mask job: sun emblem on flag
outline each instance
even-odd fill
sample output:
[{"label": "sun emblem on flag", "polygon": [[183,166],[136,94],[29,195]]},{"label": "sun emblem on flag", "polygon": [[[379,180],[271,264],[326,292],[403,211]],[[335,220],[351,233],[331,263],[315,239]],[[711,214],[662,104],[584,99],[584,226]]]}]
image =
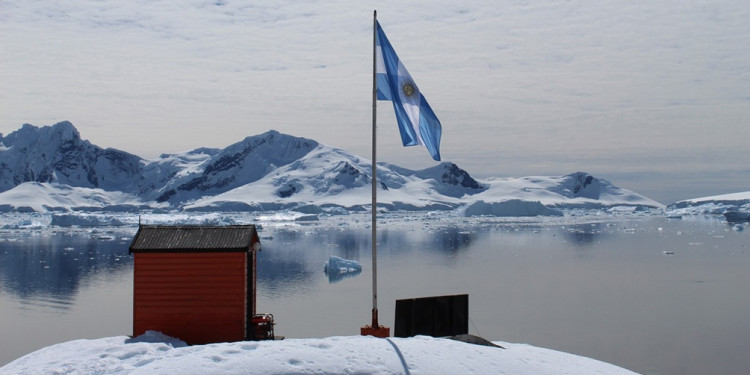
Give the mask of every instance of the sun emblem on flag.
[{"label": "sun emblem on flag", "polygon": [[405,96],[410,98],[411,97],[415,94],[416,90],[416,88],[414,84],[411,80],[407,80],[402,83],[402,88],[401,86],[402,91]]}]

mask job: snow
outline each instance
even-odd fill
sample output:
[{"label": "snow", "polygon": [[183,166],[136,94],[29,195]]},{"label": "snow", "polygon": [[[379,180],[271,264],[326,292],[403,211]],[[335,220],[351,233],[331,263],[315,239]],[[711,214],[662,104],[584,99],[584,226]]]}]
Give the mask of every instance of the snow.
[{"label": "snow", "polygon": [[696,198],[677,202],[676,204],[679,204],[683,202],[695,204],[710,202],[725,201],[750,201],[750,191],[745,191],[747,192],[742,192],[712,196],[700,198]]},{"label": "snow", "polygon": [[750,214],[750,191],[697,198],[675,202],[667,207],[667,212],[668,216],[692,215],[720,215],[729,212],[735,211]]},{"label": "snow", "polygon": [[[243,139],[222,149],[200,148],[182,153],[164,154],[155,160],[146,160],[123,151],[101,148],[82,139],[71,122],[61,122],[52,126],[38,127],[29,124],[1,139],[0,163],[10,167],[0,170],[0,212],[135,212],[172,211],[205,212],[242,212],[296,210],[313,215],[368,210],[371,204],[372,162],[344,150],[330,147],[309,139],[283,134],[273,130]],[[533,177],[478,180],[452,162],[443,162],[422,170],[411,170],[387,163],[378,164],[378,204],[381,209],[400,211],[445,211],[490,205],[480,214],[506,216],[519,212],[525,215],[538,211],[546,214],[564,208],[608,208],[620,206],[664,207],[659,203],[584,172],[552,177]],[[513,202],[514,208],[507,210],[508,201]]]},{"label": "snow", "polygon": [[472,344],[448,339],[419,336],[411,338],[393,338],[381,339],[368,336],[345,336],[311,339],[289,339],[273,341],[247,341],[190,346],[179,340],[154,332],[149,332],[135,339],[121,336],[89,340],[76,340],[47,347],[20,358],[0,368],[1,374],[109,374],[113,375],[178,373],[182,375],[197,374],[205,375],[216,374],[228,375],[277,374],[486,374],[542,375],[549,374],[602,374],[616,375],[636,374],[631,371],[592,359],[523,344],[495,342],[504,348]]},{"label": "snow", "polygon": [[144,207],[156,207],[147,205],[142,201],[133,195],[117,191],[107,191],[100,189],[81,187],[72,187],[68,185],[53,183],[25,182],[8,191],[0,192],[0,212],[21,211],[47,212],[52,211],[67,211],[73,208],[85,207],[92,209],[116,211],[129,210],[136,211]]},{"label": "snow", "polygon": [[[664,207],[659,203],[627,190],[618,188],[607,181],[581,172],[566,176],[476,180],[478,188],[444,183],[436,170],[451,171],[456,165],[448,163],[421,171],[413,171],[387,164],[379,164],[378,181],[382,184],[377,197],[379,207],[391,210],[418,211],[451,210],[468,206],[478,202],[497,203],[513,199],[524,202],[517,205],[529,205],[523,212],[534,212],[540,204],[552,208],[588,207],[596,209],[621,205],[630,206]],[[365,209],[371,201],[371,186],[357,179],[357,184],[341,185],[326,170],[330,165],[358,159],[342,150],[332,150],[321,146],[299,162],[279,169],[254,183],[245,185],[225,193],[205,197],[185,205],[185,210],[195,210],[207,206],[215,209],[227,206],[227,202],[243,202],[249,206],[260,202],[261,206],[275,205],[285,208],[292,208],[296,204]],[[589,176],[596,184],[596,191],[591,194],[591,189],[583,189],[575,194],[569,186],[582,176]],[[357,170],[360,176],[366,175],[372,166],[365,162],[358,165]],[[285,186],[290,195],[278,195],[279,186]],[[498,216],[513,216],[512,212],[503,212]],[[465,172],[456,167],[459,179]]]},{"label": "snow", "polygon": [[[71,122],[61,122],[52,126],[38,127],[28,124],[0,139],[0,163],[9,167],[0,169],[0,213],[50,213],[53,226],[100,226],[135,225],[135,215],[162,213],[261,213],[293,211],[299,214],[293,219],[300,222],[315,222],[323,215],[343,215],[371,210],[371,162],[345,150],[330,147],[313,140],[280,133],[273,130],[241,140],[224,148],[201,148],[180,153],[163,154],[156,160],[146,160],[123,151],[101,148],[81,138]],[[676,202],[666,207],[660,203],[632,191],[620,188],[605,179],[581,171],[561,176],[532,176],[516,178],[473,178],[469,172],[450,162],[443,162],[422,170],[411,170],[387,163],[378,163],[378,210],[383,211],[453,212],[468,216],[522,217],[568,215],[577,210],[620,212],[648,211],[674,217],[685,215],[721,215],[727,212],[750,213],[750,192],[719,195]]]}]

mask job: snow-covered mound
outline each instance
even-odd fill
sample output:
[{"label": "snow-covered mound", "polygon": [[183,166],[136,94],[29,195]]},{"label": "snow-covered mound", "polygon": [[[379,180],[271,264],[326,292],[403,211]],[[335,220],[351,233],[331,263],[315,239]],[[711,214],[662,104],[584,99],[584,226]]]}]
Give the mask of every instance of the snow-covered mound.
[{"label": "snow-covered mound", "polygon": [[178,340],[148,332],[149,337],[132,339],[122,336],[90,340],[78,340],[50,346],[29,354],[0,368],[0,373],[15,374],[106,374],[114,375],[135,374],[181,374],[220,375],[327,374],[487,374],[541,375],[550,374],[586,374],[631,375],[636,373],[606,363],[579,356],[522,344],[499,343],[503,348],[471,344],[453,340],[425,337],[380,339],[371,337],[353,336],[316,339],[288,339],[280,341],[242,342],[186,346]]},{"label": "snow-covered mound", "polygon": [[[81,139],[75,127],[68,121],[40,128],[28,124],[0,140],[0,212],[94,211],[143,212],[157,210],[210,212],[296,210],[313,215],[369,210],[371,203],[372,162],[342,150],[323,145],[315,141],[271,131],[247,138],[223,149],[202,148],[182,153],[161,155],[158,159],[149,161],[121,151],[101,148]],[[528,177],[517,179],[501,179],[477,180],[454,163],[444,162],[423,170],[412,170],[385,163],[378,164],[378,204],[381,209],[413,211],[466,209],[472,215],[518,216],[539,215],[558,215],[561,208],[606,208],[615,206],[662,207],[659,203],[583,172],[557,177]]]},{"label": "snow-covered mound", "polygon": [[690,199],[676,202],[667,206],[667,213],[672,216],[687,215],[701,215],[712,214],[719,215],[730,212],[750,213],[750,191]]}]

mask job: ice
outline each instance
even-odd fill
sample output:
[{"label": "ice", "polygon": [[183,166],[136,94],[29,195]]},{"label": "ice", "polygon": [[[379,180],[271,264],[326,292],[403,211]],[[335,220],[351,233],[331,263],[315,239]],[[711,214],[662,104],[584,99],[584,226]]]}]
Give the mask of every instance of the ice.
[{"label": "ice", "polygon": [[328,261],[324,265],[324,271],[327,275],[330,283],[334,283],[344,279],[356,276],[362,272],[362,266],[357,260],[349,260],[336,256],[330,256]]},{"label": "ice", "polygon": [[132,226],[137,224],[137,217],[120,215],[116,216],[103,214],[52,214],[50,225],[61,227],[71,227],[75,226],[82,227],[119,226]]},{"label": "ice", "polygon": [[324,266],[324,271],[327,273],[344,273],[361,272],[362,268],[361,264],[355,260],[350,260],[344,259],[340,257],[335,256],[331,256],[328,261]]},{"label": "ice", "polygon": [[750,191],[713,196],[692,199],[675,202],[667,207],[666,215],[675,217],[683,215],[722,215],[728,212],[734,212],[740,215],[750,215]]}]

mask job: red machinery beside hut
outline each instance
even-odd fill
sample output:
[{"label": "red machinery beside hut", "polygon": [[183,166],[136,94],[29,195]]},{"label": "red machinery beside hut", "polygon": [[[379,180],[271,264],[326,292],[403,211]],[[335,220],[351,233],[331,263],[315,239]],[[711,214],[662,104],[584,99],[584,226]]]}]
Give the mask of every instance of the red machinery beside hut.
[{"label": "red machinery beside hut", "polygon": [[[254,225],[217,226],[156,226],[140,225],[129,249],[134,258],[133,335],[138,336],[151,329],[180,339],[190,344],[199,344],[269,338],[273,339],[273,323],[271,314],[256,316],[256,252],[260,250],[260,242]],[[260,324],[266,331],[257,333]]]}]

